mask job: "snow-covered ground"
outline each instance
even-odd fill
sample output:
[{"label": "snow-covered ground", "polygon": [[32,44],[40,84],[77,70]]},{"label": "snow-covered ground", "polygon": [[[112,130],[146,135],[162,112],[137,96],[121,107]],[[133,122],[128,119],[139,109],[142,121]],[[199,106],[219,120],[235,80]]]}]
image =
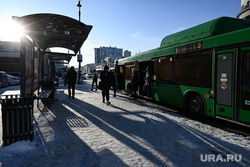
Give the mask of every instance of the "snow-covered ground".
[{"label": "snow-covered ground", "polygon": [[76,99],[67,99],[67,91],[66,87],[60,86],[58,92],[55,96],[55,101],[46,109],[41,112],[36,109],[34,117],[35,129],[35,139],[33,142],[25,141],[21,141],[6,147],[0,147],[0,163],[3,167],[8,166],[75,166],[92,167],[103,166],[107,167],[128,166],[144,166],[148,167],[155,166],[244,166],[250,166],[250,136],[246,137],[225,131],[214,127],[191,119],[173,112],[170,112],[163,108],[140,100],[134,100],[120,93],[115,99],[111,91],[111,105],[107,105],[102,102],[101,92],[90,91],[90,84],[76,85]]}]

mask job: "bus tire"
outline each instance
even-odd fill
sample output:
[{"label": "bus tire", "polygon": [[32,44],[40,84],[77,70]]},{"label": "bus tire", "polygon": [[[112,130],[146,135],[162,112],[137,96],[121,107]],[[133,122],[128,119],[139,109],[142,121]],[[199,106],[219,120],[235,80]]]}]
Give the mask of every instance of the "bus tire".
[{"label": "bus tire", "polygon": [[185,112],[193,117],[196,117],[200,119],[203,117],[204,107],[204,103],[202,99],[199,95],[195,94],[193,94],[189,95],[189,96],[185,98]]}]

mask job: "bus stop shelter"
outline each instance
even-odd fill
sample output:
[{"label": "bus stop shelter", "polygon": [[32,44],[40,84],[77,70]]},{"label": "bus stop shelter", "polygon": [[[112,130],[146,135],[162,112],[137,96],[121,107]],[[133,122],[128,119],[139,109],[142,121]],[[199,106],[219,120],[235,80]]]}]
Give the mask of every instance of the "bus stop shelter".
[{"label": "bus stop shelter", "polygon": [[[33,140],[34,133],[33,130],[33,100],[43,93],[45,89],[50,89],[53,91],[54,87],[55,71],[55,63],[69,63],[72,57],[76,55],[87,38],[92,28],[92,27],[69,17],[56,14],[34,14],[21,17],[13,16],[13,19],[23,28],[23,33],[20,44],[20,65],[21,69],[20,84],[20,95],[11,95],[1,96],[0,101],[2,105],[3,146],[6,146],[19,140]],[[64,48],[73,51],[70,53],[66,53],[50,52],[52,47]],[[41,93],[38,92],[42,89]]]},{"label": "bus stop shelter", "polygon": [[[21,66],[26,68],[21,68],[21,94],[32,94],[36,90],[38,90],[43,82],[47,81],[51,82],[55,77],[55,64],[64,62],[65,60],[68,64],[72,57],[76,55],[87,38],[92,28],[92,25],[87,25],[79,21],[69,17],[61,15],[55,14],[34,14],[20,17],[13,16],[13,19],[22,27],[24,36],[21,39],[21,56],[20,54],[21,62]],[[49,50],[54,47],[65,48],[74,52],[69,54],[61,53],[54,53]],[[49,73],[45,73],[46,70]]]}]

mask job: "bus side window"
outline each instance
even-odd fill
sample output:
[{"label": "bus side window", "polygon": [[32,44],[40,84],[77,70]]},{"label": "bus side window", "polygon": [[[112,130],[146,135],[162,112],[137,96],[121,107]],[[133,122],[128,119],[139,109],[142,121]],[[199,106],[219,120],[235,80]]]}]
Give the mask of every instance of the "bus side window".
[{"label": "bus side window", "polygon": [[176,62],[176,74],[175,78],[177,83],[181,85],[194,86],[211,88],[212,86],[212,55],[210,51],[206,51],[208,52],[199,52],[177,55]]},{"label": "bus side window", "polygon": [[126,75],[125,76],[127,80],[130,80],[132,76],[132,72],[131,72],[134,67],[135,66],[126,66],[125,73],[126,71]]},{"label": "bus side window", "polygon": [[157,66],[157,76],[156,78],[157,82],[164,83],[172,83],[174,79],[173,78],[173,74],[174,68],[173,70],[174,65],[173,56],[168,56],[170,57],[164,57],[160,58],[155,61],[155,66]]}]

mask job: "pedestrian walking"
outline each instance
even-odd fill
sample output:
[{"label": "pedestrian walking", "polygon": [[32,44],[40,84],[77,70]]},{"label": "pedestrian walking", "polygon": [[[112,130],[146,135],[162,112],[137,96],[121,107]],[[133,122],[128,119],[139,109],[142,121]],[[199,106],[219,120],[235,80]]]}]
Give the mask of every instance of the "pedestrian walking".
[{"label": "pedestrian walking", "polygon": [[100,77],[102,85],[101,88],[102,86],[101,90],[102,88],[102,93],[103,103],[105,103],[105,98],[106,96],[107,105],[111,104],[110,103],[109,98],[109,92],[110,88],[112,85],[112,75],[109,71],[109,67],[107,65],[104,67],[104,71],[101,72]]},{"label": "pedestrian walking", "polygon": [[68,71],[66,78],[67,79],[68,87],[68,98],[70,98],[71,96],[71,90],[72,88],[72,99],[74,99],[75,93],[75,86],[77,78],[77,72],[75,71],[73,66],[71,66],[70,71]]},{"label": "pedestrian walking", "polygon": [[132,87],[132,97],[135,99],[137,99],[137,94],[139,83],[139,78],[137,70],[134,68],[132,70],[132,76],[131,80],[133,81],[131,81]]},{"label": "pedestrian walking", "polygon": [[97,70],[94,70],[93,77],[92,85],[92,89],[91,89],[93,92],[94,82],[96,86],[96,90],[97,92],[97,87],[98,73],[95,71]]}]

